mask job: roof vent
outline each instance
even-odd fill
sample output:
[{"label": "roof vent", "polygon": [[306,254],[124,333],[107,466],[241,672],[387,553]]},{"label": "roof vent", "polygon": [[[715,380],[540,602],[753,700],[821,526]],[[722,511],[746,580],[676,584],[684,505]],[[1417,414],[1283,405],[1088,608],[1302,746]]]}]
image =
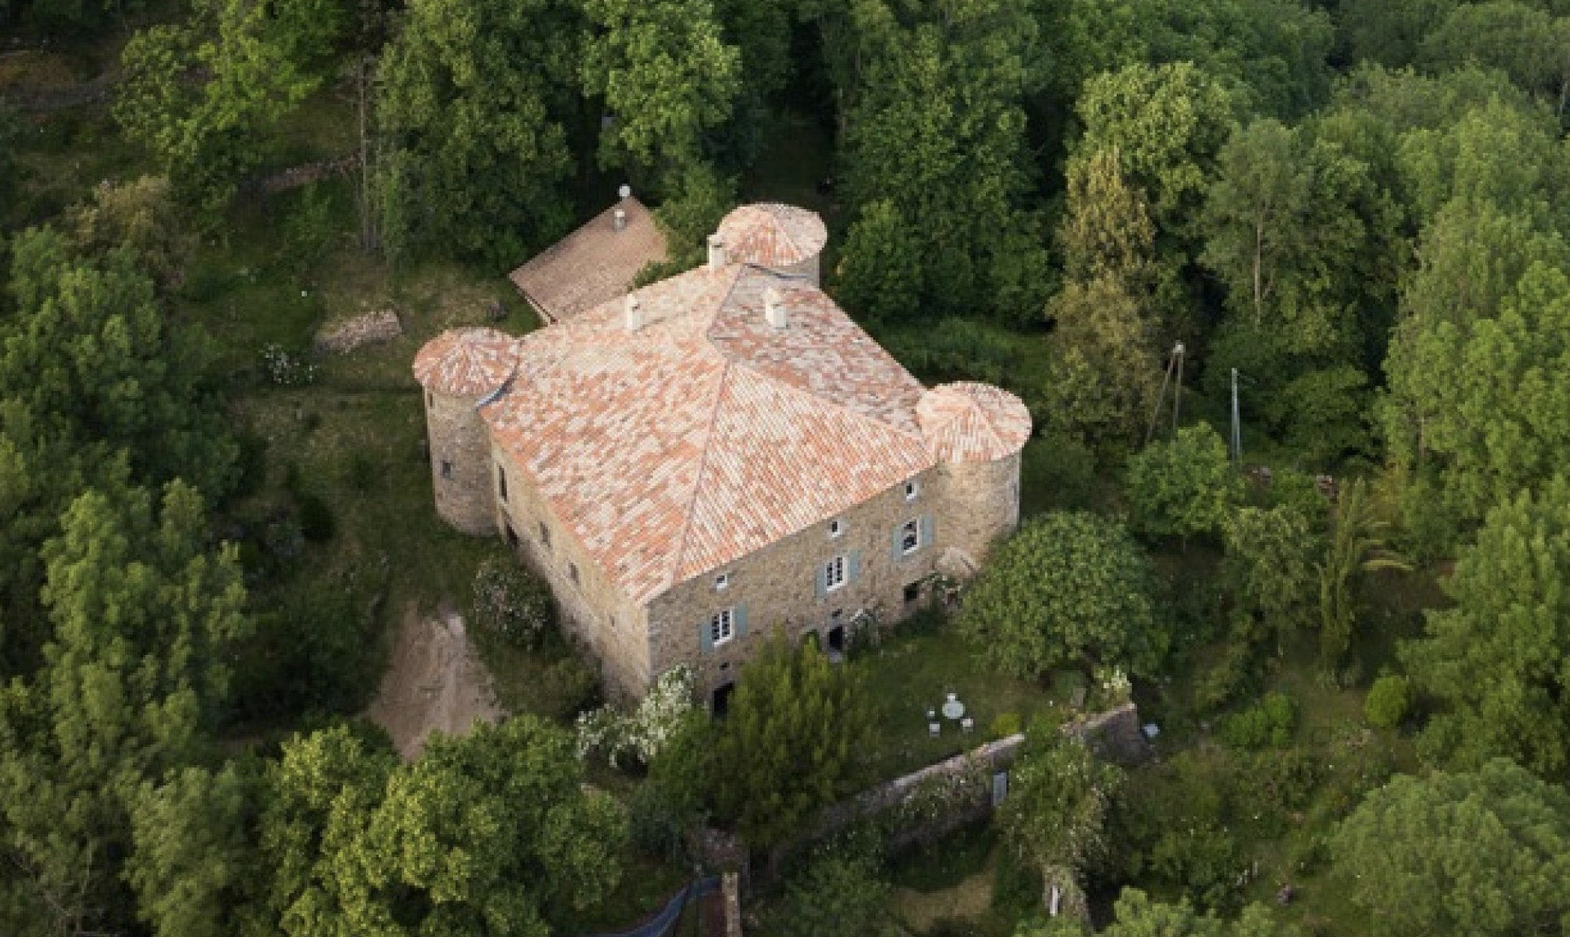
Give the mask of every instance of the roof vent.
[{"label": "roof vent", "polygon": [[625,230],[627,223],[627,215],[625,210],[618,207],[613,211],[613,226],[614,230],[618,231]]},{"label": "roof vent", "polygon": [[708,267],[712,270],[722,270],[727,262],[725,246],[722,238],[718,234],[708,236]]},{"label": "roof vent", "polygon": [[764,291],[764,312],[767,323],[775,329],[783,329],[787,327],[788,321],[787,312],[780,292],[775,288],[771,286]]},{"label": "roof vent", "polygon": [[632,294],[628,294],[625,299],[624,325],[627,331],[632,332],[639,331],[644,323],[643,315],[638,298]]}]

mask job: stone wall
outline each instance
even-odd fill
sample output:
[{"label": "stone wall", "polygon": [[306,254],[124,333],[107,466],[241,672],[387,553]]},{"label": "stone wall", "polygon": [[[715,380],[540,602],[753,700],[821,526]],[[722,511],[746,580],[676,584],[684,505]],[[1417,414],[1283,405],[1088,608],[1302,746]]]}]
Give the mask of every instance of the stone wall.
[{"label": "stone wall", "polygon": [[448,395],[426,389],[425,396],[427,426],[434,498],[438,515],[458,530],[477,535],[496,533],[488,430],[475,407],[475,398]]},{"label": "stone wall", "polygon": [[401,325],[396,312],[390,308],[360,315],[331,323],[319,331],[315,339],[315,349],[320,353],[345,354],[366,345],[384,343],[402,336]]},{"label": "stone wall", "polygon": [[[735,679],[743,662],[753,657],[775,628],[783,628],[790,640],[797,641],[814,631],[826,648],[829,629],[842,624],[848,633],[859,611],[869,609],[883,622],[895,621],[911,608],[904,600],[905,586],[923,582],[932,572],[946,538],[937,469],[915,477],[918,489],[915,499],[906,501],[903,482],[840,515],[843,533],[831,538],[827,521],[815,524],[728,565],[679,584],[650,603],[651,672],[656,674],[682,661],[694,666],[699,690],[705,694]],[[703,650],[701,634],[715,613],[727,607],[745,611],[745,632],[711,650]],[[895,534],[907,521],[925,518],[930,516],[933,542],[924,541],[914,554],[895,556]],[[835,556],[847,557],[847,582],[843,587],[824,593],[818,587],[819,570]],[[729,584],[722,590],[716,588],[716,574],[725,573]]]},{"label": "stone wall", "polygon": [[799,276],[805,278],[815,287],[820,287],[820,260],[821,254],[815,254],[810,257],[795,264],[779,267],[778,272],[793,276]]},{"label": "stone wall", "polygon": [[658,671],[651,670],[645,611],[629,602],[618,587],[607,578],[572,532],[554,518],[526,475],[501,448],[493,446],[490,459],[508,475],[508,498],[495,503],[494,525],[505,534],[510,527],[525,562],[547,583],[556,599],[564,629],[599,661],[607,691],[615,698],[639,697]]},{"label": "stone wall", "polygon": [[1138,763],[1149,755],[1150,747],[1142,731],[1136,704],[1128,702],[1110,710],[1077,719],[1063,726],[1064,733],[1078,738],[1092,749],[1098,757],[1125,766]]}]

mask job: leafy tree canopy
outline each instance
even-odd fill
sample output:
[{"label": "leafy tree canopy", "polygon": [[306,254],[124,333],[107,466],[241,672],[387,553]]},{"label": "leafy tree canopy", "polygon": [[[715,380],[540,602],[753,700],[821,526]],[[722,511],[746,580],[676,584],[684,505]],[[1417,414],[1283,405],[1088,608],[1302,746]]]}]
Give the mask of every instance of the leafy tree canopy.
[{"label": "leafy tree canopy", "polygon": [[1222,531],[1234,506],[1242,501],[1244,483],[1233,466],[1224,441],[1210,425],[1202,423],[1181,428],[1173,439],[1154,442],[1129,460],[1126,471],[1126,484],[1132,517],[1131,526],[1137,531],[1152,537],[1207,535]]},{"label": "leafy tree canopy", "polygon": [[744,669],[714,747],[713,780],[716,786],[715,804],[721,816],[732,818],[749,845],[774,845],[797,831],[815,811],[851,791],[862,773],[861,750],[870,729],[868,705],[853,672],[831,665],[825,655],[810,641],[793,650],[782,633],[772,636],[762,652]]},{"label": "leafy tree canopy", "polygon": [[1406,646],[1401,653],[1419,690],[1447,706],[1425,731],[1425,752],[1462,766],[1475,766],[1496,755],[1511,757],[1547,778],[1570,776],[1570,702],[1564,690],[1570,683],[1570,599],[1563,586],[1570,578],[1570,481],[1558,475],[1534,493],[1524,492],[1491,509],[1475,543],[1462,549],[1453,575],[1441,583],[1455,607],[1427,612],[1427,636]]},{"label": "leafy tree canopy", "polygon": [[1148,560],[1120,525],[1087,513],[1054,512],[1028,522],[998,549],[968,590],[957,624],[987,664],[1013,676],[1034,678],[1056,667],[1080,665],[1089,660],[1126,667],[1134,673],[1149,674],[1158,666],[1167,646],[1167,635],[1159,626],[1151,597],[1153,576]]},{"label": "leafy tree canopy", "polygon": [[1570,893],[1563,885],[1570,880],[1570,795],[1508,762],[1495,759],[1471,773],[1400,776],[1370,794],[1330,837],[1335,875],[1344,883],[1370,932],[1383,935],[1473,934],[1481,937],[1556,932],[1570,914]]},{"label": "leafy tree canopy", "polygon": [[570,225],[572,204],[566,186],[574,169],[564,124],[577,113],[576,84],[579,21],[575,6],[559,0],[412,0],[397,38],[389,45],[379,66],[379,119],[394,155],[382,179],[415,244],[442,244],[497,266],[509,264],[561,234]]}]

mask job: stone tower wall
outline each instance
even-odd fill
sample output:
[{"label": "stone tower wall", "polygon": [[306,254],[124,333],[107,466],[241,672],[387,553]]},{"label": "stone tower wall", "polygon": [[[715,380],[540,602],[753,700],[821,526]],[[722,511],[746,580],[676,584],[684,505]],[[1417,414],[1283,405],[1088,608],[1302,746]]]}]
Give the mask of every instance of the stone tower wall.
[{"label": "stone tower wall", "polygon": [[795,264],[779,267],[779,272],[787,275],[804,277],[815,287],[821,287],[820,278],[820,254],[813,255]]},{"label": "stone tower wall", "polygon": [[427,388],[424,395],[434,497],[438,516],[462,532],[479,535],[495,534],[496,530],[488,431],[475,406],[476,398],[448,395]]},{"label": "stone tower wall", "polygon": [[945,527],[949,534],[940,541],[945,545],[962,550],[977,563],[983,562],[991,545],[1016,530],[1020,520],[1019,503],[1021,453],[1017,453],[996,461],[979,463],[952,463],[942,466]]}]

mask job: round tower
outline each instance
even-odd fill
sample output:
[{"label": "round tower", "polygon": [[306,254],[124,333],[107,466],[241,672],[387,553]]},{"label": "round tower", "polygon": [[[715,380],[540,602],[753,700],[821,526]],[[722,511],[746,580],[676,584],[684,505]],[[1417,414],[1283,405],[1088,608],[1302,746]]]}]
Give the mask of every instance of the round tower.
[{"label": "round tower", "polygon": [[780,273],[805,279],[815,286],[820,286],[820,256],[827,240],[827,230],[821,218],[810,210],[777,203],[756,203],[736,208],[722,219],[715,234],[728,262],[753,264]]},{"label": "round tower", "polygon": [[502,390],[512,376],[518,357],[517,340],[491,328],[450,329],[426,344],[416,356],[413,367],[415,378],[422,384],[436,510],[439,516],[458,530],[473,534],[488,534],[496,532],[495,495],[488,430],[479,409]]},{"label": "round tower", "polygon": [[938,542],[962,551],[972,564],[981,562],[992,544],[1018,527],[1021,452],[1032,431],[1031,417],[1019,397],[991,385],[963,382],[940,385],[927,391],[918,402],[917,419],[927,445],[940,462],[944,497],[943,520]]}]

